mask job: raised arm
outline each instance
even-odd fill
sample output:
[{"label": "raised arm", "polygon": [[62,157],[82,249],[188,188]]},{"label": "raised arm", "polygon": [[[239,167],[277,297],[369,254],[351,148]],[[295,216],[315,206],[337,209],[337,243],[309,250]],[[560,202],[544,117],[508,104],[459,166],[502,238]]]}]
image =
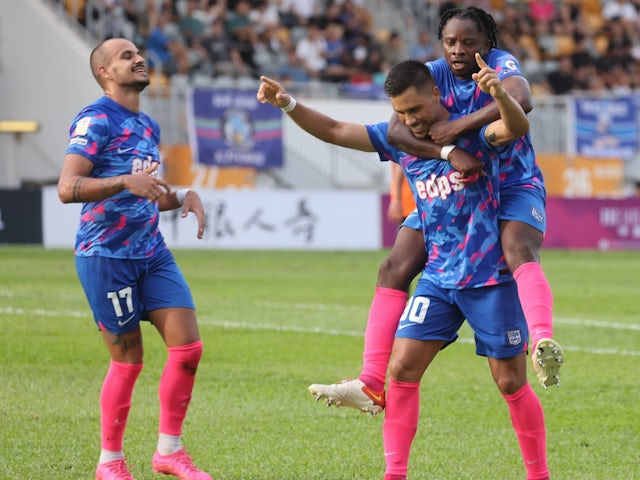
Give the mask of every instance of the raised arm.
[{"label": "raised arm", "polygon": [[499,112],[499,119],[489,124],[485,131],[485,136],[488,142],[495,146],[503,145],[525,134],[529,131],[529,123],[525,112],[520,104],[509,94],[500,80],[495,70],[489,67],[484,61],[478,53],[476,53],[476,60],[480,68],[479,72],[473,74],[473,78],[478,84],[480,88],[483,92],[488,93],[494,98],[496,106]]},{"label": "raised arm", "polygon": [[376,152],[370,139],[365,125],[338,121],[313,109],[305,106],[293,99],[279,83],[265,76],[260,76],[261,83],[256,96],[259,102],[268,103],[278,108],[282,108],[295,123],[310,134],[322,141],[347,148],[369,152]]},{"label": "raised arm", "polygon": [[[429,134],[435,142],[444,144],[453,143],[460,136],[470,131],[479,129],[485,125],[500,118],[500,112],[498,107],[494,102],[455,120],[443,122],[437,122],[432,125],[429,130]],[[520,104],[526,114],[532,110],[532,101],[530,87],[528,82],[523,76],[517,75],[513,75],[503,80],[502,84],[504,88],[516,102]]]}]

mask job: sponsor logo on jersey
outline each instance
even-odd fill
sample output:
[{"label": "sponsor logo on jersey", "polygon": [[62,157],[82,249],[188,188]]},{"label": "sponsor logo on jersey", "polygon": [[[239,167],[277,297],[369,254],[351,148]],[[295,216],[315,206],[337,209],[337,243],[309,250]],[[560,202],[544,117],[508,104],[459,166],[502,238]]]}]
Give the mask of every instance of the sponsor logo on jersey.
[{"label": "sponsor logo on jersey", "polygon": [[438,176],[432,174],[428,180],[416,180],[415,182],[416,192],[420,199],[435,198],[440,198],[444,200],[453,192],[458,191],[464,188],[464,183],[460,182],[461,176],[460,172],[452,171],[446,175]]},{"label": "sponsor logo on jersey", "polygon": [[69,143],[69,145],[78,145],[85,146],[88,144],[88,140],[85,138],[72,138]]},{"label": "sponsor logo on jersey", "polygon": [[77,122],[73,133],[72,136],[83,136],[87,134],[91,121],[91,117],[84,117]]}]

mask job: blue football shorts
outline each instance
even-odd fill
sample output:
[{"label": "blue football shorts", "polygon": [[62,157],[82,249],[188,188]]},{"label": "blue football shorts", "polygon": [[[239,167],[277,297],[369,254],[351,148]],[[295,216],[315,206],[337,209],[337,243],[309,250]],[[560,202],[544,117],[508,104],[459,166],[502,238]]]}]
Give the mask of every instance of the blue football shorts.
[{"label": "blue football shorts", "polygon": [[474,332],[477,355],[495,358],[510,358],[518,355],[527,348],[527,326],[519,299],[515,282],[511,282],[478,288],[460,289],[443,289],[422,278],[418,283],[414,294],[409,300],[400,320],[396,333],[396,338],[405,338],[421,340],[438,340],[445,341],[447,346],[458,338],[458,331],[466,318]]},{"label": "blue football shorts", "polygon": [[500,190],[500,205],[499,220],[504,221],[516,220],[529,225],[543,233],[546,233],[546,219],[545,208],[546,202],[544,189],[540,187],[519,185]]},{"label": "blue football shorts", "polygon": [[422,227],[420,217],[417,208],[408,215],[402,223],[401,226],[411,228],[415,230],[422,230]]},{"label": "blue football shorts", "polygon": [[[546,219],[545,208],[546,202],[544,189],[532,186],[524,186],[520,185],[500,190],[500,205],[499,220],[514,220],[522,222],[529,225],[543,233],[546,233]],[[401,226],[418,230],[422,229],[418,210],[414,209],[406,218],[403,222]]]},{"label": "blue football shorts", "polygon": [[76,270],[94,317],[99,329],[115,334],[127,333],[137,328],[141,320],[148,320],[148,312],[162,308],[174,308],[178,307],[195,309],[195,305],[187,283],[172,254],[167,248],[147,259],[122,259],[97,256],[84,257],[75,256]]}]

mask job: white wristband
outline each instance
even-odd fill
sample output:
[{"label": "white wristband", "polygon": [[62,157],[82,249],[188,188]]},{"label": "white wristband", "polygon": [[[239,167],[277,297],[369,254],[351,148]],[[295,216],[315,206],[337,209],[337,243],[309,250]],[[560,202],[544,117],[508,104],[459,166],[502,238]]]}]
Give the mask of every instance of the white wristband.
[{"label": "white wristband", "polygon": [[280,108],[283,112],[288,113],[290,112],[296,107],[297,103],[296,99],[292,96],[290,96],[290,102],[285,106]]},{"label": "white wristband", "polygon": [[448,160],[448,156],[455,147],[456,149],[456,145],[446,145],[441,148],[440,154],[440,158],[443,160]]},{"label": "white wristband", "polygon": [[184,205],[185,198],[187,194],[190,190],[189,188],[184,188],[186,189],[181,189],[176,191],[176,197],[182,207],[183,203]]}]

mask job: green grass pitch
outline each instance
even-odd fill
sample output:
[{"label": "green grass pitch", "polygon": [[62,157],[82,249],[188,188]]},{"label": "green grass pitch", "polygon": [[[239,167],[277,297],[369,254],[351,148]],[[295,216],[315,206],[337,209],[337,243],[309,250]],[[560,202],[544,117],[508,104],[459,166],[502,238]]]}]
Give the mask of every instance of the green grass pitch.
[{"label": "green grass pitch", "polygon": [[[387,252],[296,252],[198,251],[176,250],[176,257],[193,290],[205,348],[184,430],[184,440],[195,461],[219,480],[382,480],[384,468],[381,429],[384,414],[372,418],[350,409],[335,409],[315,402],[305,388],[311,383],[327,383],[358,374],[361,361],[362,337],[379,263]],[[72,252],[28,247],[1,247],[0,252],[0,479],[49,480],[92,479],[99,452],[99,392],[109,358],[95,327],[74,270]],[[603,480],[640,479],[640,252],[584,252],[543,250],[543,266],[554,291],[555,337],[564,345],[566,362],[561,372],[561,387],[543,391],[530,368],[529,377],[545,408],[549,461],[553,480]],[[421,419],[410,462],[410,480],[524,480],[525,474],[506,406],[491,379],[486,360],[475,355],[470,329],[464,326],[459,341],[441,353],[426,373],[421,390]],[[157,332],[144,323],[145,365],[137,383],[125,440],[125,452],[137,480],[162,478],[154,475],[149,464],[155,447],[158,414],[157,385],[166,354]]]}]

